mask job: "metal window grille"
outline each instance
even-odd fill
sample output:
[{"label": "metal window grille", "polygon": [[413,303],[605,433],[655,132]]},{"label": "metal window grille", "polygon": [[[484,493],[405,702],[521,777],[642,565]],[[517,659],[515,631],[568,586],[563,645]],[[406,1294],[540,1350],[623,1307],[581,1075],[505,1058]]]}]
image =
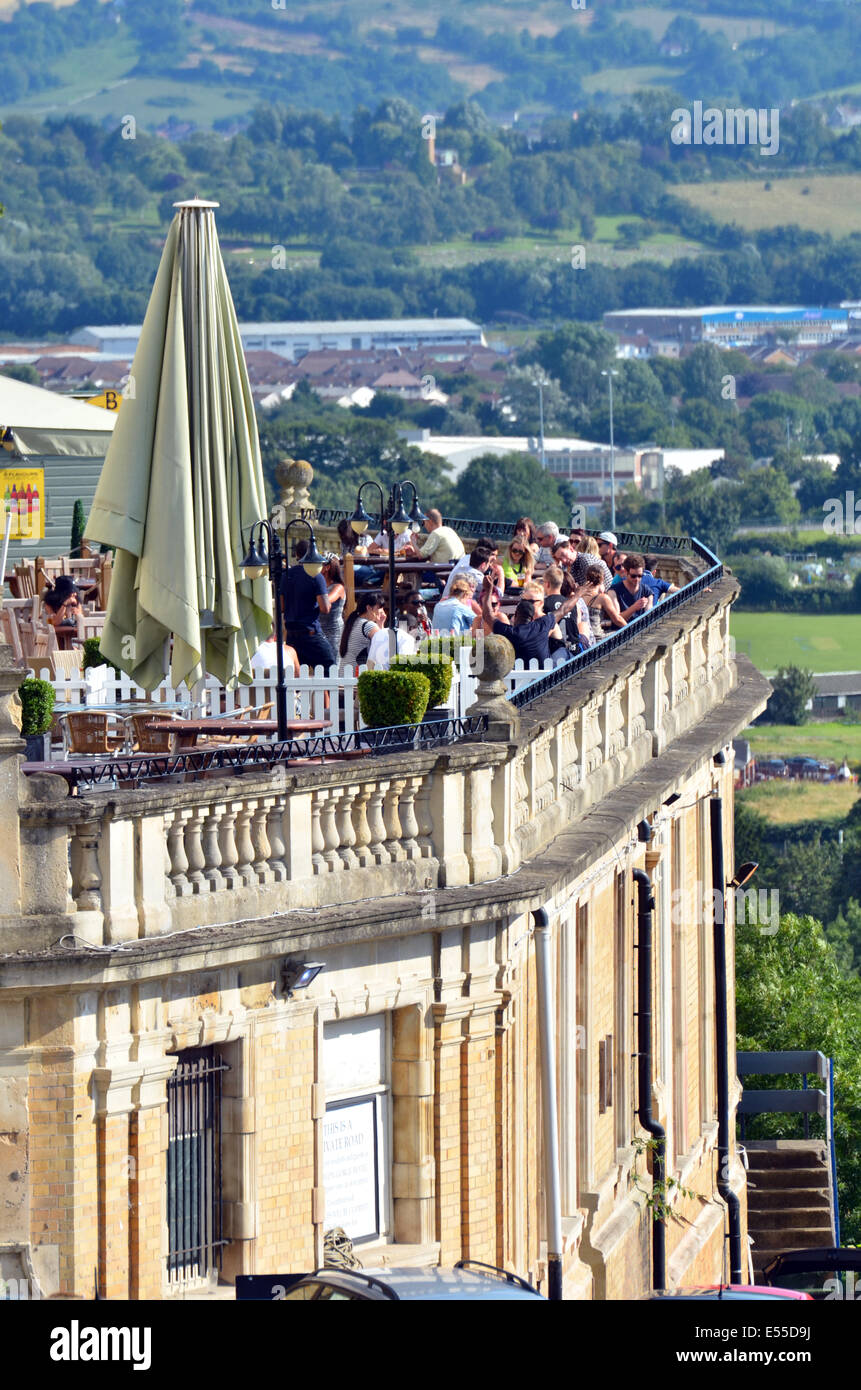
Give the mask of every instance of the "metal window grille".
[{"label": "metal window grille", "polygon": [[167,1268],[169,1281],[176,1283],[206,1277],[220,1266],[223,1245],[222,1208],[222,1147],[221,1110],[222,1074],[230,1069],[211,1047],[185,1051],[168,1084],[167,1208],[169,1241]]}]

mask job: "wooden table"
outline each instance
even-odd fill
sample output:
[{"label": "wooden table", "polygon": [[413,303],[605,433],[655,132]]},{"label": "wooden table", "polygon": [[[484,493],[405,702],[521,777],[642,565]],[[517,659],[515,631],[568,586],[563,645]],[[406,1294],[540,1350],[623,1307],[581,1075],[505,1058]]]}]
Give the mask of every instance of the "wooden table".
[{"label": "wooden table", "polygon": [[[227,716],[195,720],[164,720],[154,719],[145,726],[153,732],[166,732],[174,736],[176,752],[187,751],[196,747],[198,737],[210,735],[227,739],[277,735],[278,725],[275,719],[241,719],[234,717]],[[289,719],[286,725],[289,738],[308,733],[317,733],[331,727],[331,720]]]}]

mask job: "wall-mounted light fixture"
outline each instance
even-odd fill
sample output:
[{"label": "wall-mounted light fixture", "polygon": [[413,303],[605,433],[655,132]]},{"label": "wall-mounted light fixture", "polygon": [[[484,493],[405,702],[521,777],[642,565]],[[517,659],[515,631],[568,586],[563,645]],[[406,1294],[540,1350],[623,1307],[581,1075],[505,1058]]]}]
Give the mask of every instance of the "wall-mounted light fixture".
[{"label": "wall-mounted light fixture", "polygon": [[283,964],[281,975],[282,989],[286,996],[290,997],[295,990],[307,988],[325,967],[323,963],[286,960]]},{"label": "wall-mounted light fixture", "polygon": [[639,843],[648,843],[652,837],[652,828],[648,820],[643,819],[637,826],[637,835]]},{"label": "wall-mounted light fixture", "polygon": [[759,867],[758,862],[752,861],[746,861],[737,869],[734,877],[730,880],[729,887],[733,888],[737,888],[741,887],[751,879]]}]

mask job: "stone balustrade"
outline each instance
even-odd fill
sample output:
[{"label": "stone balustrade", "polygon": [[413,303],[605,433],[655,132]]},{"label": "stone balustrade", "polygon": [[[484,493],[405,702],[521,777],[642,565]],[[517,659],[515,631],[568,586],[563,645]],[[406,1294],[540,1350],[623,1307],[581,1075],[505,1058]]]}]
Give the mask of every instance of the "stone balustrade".
[{"label": "stone balustrade", "polygon": [[481,882],[513,872],[591,806],[596,805],[725,699],[736,680],[729,642],[729,606],[737,591],[733,579],[726,578],[523,710],[517,735],[491,718],[489,740],[317,763],[278,765],[227,776],[221,772],[140,787],[69,795],[65,781],[51,773],[20,779],[21,926],[0,926],[0,951],[51,949],[63,940],[106,945],[215,925],[265,919],[287,911],[427,890],[429,916],[433,916],[433,889]]}]

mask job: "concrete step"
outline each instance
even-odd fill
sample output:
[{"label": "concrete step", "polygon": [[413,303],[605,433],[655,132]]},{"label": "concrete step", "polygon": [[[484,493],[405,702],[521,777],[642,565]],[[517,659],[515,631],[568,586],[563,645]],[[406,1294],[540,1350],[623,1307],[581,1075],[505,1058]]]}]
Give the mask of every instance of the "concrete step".
[{"label": "concrete step", "polygon": [[754,1212],[749,1209],[748,1225],[751,1234],[758,1237],[759,1233],[778,1231],[783,1232],[789,1240],[789,1233],[800,1229],[819,1230],[830,1233],[831,1223],[831,1214],[827,1207],[788,1206],[781,1209]]},{"label": "concrete step", "polygon": [[803,1187],[798,1185],[784,1187],[775,1190],[749,1182],[747,1187],[748,1209],[752,1222],[754,1213],[765,1212],[795,1207],[822,1208],[830,1210],[828,1191],[824,1184]]},{"label": "concrete step", "polygon": [[758,1141],[745,1143],[750,1171],[795,1169],[793,1170],[814,1170],[827,1165],[827,1152],[824,1142],[820,1140],[787,1141]]},{"label": "concrete step", "polygon": [[768,1251],[769,1260],[775,1253],[789,1250],[814,1248],[828,1244],[821,1229],[798,1228],[789,1232],[785,1230],[775,1231],[749,1232],[755,1238],[754,1259]]},{"label": "concrete step", "polygon": [[751,1167],[748,1173],[748,1188],[763,1191],[774,1191],[792,1189],[818,1189],[827,1185],[828,1171],[822,1167],[798,1170],[794,1169],[782,1169],[756,1170]]}]

